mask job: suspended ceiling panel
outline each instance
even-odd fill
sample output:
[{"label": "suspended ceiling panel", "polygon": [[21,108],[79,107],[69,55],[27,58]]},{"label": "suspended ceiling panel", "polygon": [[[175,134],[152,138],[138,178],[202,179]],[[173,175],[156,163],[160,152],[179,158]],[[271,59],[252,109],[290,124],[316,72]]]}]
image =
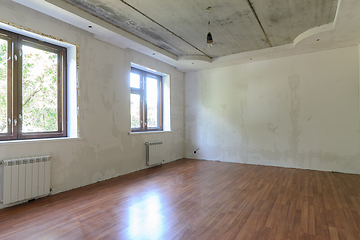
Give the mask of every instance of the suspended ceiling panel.
[{"label": "suspended ceiling panel", "polygon": [[[124,2],[119,0],[64,0],[74,5],[153,44],[178,56],[205,55],[212,57],[220,57],[233,54],[283,45],[290,43],[300,34],[311,28],[334,22],[338,0],[210,0],[206,1],[198,0],[128,0]],[[212,6],[210,28],[214,41],[213,46],[209,48],[206,43],[206,36],[208,32],[208,14],[206,10],[208,6]]]}]

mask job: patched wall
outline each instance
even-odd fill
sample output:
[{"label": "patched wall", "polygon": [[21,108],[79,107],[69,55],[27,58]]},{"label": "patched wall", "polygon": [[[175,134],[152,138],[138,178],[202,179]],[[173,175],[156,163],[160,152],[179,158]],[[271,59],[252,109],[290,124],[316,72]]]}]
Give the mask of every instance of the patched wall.
[{"label": "patched wall", "polygon": [[[189,158],[216,160],[234,162],[336,171],[354,173],[360,173],[359,146],[359,74],[358,51],[357,46],[296,56],[190,73],[186,73],[185,90],[185,116],[186,128],[185,139],[186,144],[185,156]],[[200,148],[195,155],[193,151]]]},{"label": "patched wall", "polygon": [[[9,1],[1,1],[0,14],[1,20],[9,22],[62,39],[79,46],[79,125],[80,139],[60,139],[0,142],[0,160],[33,156],[46,155],[51,155],[51,186],[56,193],[146,168],[145,155],[145,141],[160,140],[164,143],[164,157],[166,163],[183,157],[184,143],[184,75],[173,67],[152,58],[131,50],[123,50],[95,39],[91,34],[45,15]],[[171,75],[171,132],[129,135],[130,129],[130,93],[129,78],[131,61]],[[0,208],[4,207],[0,203]]]}]

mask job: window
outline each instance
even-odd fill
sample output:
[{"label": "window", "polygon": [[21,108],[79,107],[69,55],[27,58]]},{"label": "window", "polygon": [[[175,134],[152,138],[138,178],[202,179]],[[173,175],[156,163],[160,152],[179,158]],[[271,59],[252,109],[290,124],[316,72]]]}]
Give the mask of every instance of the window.
[{"label": "window", "polygon": [[63,137],[67,135],[66,82],[66,71],[67,51],[65,47],[58,46],[14,33],[6,31],[0,29],[0,140],[26,139],[56,137]]},{"label": "window", "polygon": [[133,132],[140,131],[163,131],[163,77],[154,73],[149,72],[132,67],[130,75],[130,82],[131,92],[130,96],[131,108],[131,129]]}]

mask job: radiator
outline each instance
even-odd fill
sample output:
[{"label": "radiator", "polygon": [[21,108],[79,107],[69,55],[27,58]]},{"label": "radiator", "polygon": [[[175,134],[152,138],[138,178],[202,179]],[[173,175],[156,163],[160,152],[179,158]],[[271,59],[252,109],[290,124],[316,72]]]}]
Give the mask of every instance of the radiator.
[{"label": "radiator", "polygon": [[3,204],[7,204],[29,199],[32,199],[37,197],[46,195],[50,193],[50,156],[40,156],[36,157],[6,160],[1,161],[0,170],[0,176],[2,181],[0,184],[0,200]]},{"label": "radiator", "polygon": [[146,142],[146,164],[149,166],[162,164],[163,160],[162,142],[160,141],[155,141],[151,142]]}]

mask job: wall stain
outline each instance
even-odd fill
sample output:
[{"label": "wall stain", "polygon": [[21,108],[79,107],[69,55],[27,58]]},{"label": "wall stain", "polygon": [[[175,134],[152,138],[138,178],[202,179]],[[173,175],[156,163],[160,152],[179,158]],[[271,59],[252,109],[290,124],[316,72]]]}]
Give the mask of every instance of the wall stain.
[{"label": "wall stain", "polygon": [[108,95],[104,96],[103,92],[102,94],[101,92],[101,98],[103,105],[104,108],[108,110],[111,110],[113,105],[111,100],[110,100]]},{"label": "wall stain", "polygon": [[274,124],[270,122],[268,122],[267,125],[267,130],[272,133],[275,134],[276,134],[276,130],[280,127],[277,126],[274,126]]},{"label": "wall stain", "polygon": [[249,146],[248,148],[249,142],[249,136],[248,136],[245,124],[245,116],[247,113],[247,104],[246,93],[248,89],[248,85],[246,84],[238,84],[240,100],[239,104],[240,116],[240,121],[241,137],[242,141],[240,146],[241,152],[243,156],[243,161],[247,163],[249,159]]},{"label": "wall stain", "polygon": [[290,155],[292,159],[296,162],[298,158],[298,148],[299,140],[301,132],[301,129],[298,122],[300,107],[300,99],[297,92],[300,84],[299,76],[295,74],[289,77],[290,99],[290,112],[289,110],[291,124],[292,128],[290,139]]},{"label": "wall stain", "polygon": [[112,135],[117,138],[120,136],[121,132],[117,126],[118,121],[116,121],[115,115],[113,112],[112,117]]},{"label": "wall stain", "polygon": [[[322,150],[316,151],[311,150],[309,151],[303,151],[299,152],[297,158],[298,162],[289,159],[292,154],[291,150],[279,151],[274,145],[274,149],[258,149],[249,151],[249,155],[252,164],[270,165],[274,166],[277,165],[283,167],[310,169],[316,169],[324,171],[335,171],[339,169],[339,166],[341,166],[341,171],[348,172],[354,172],[354,169],[359,169],[358,164],[359,154],[351,155],[341,155],[320,151]],[[280,161],[280,164],[275,164]],[[322,166],[326,166],[325,168]]]}]

